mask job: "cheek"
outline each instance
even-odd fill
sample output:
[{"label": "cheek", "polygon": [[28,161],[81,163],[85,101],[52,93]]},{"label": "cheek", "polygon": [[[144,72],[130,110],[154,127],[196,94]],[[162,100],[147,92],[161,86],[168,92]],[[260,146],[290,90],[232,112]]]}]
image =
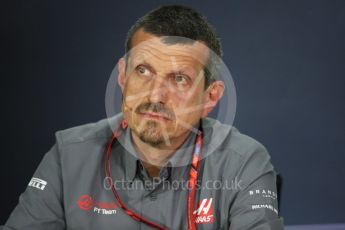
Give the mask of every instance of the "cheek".
[{"label": "cheek", "polygon": [[136,82],[128,80],[127,84],[124,90],[124,95],[126,103],[127,104],[132,106],[138,103],[140,103],[145,96],[145,91],[142,86],[140,87],[141,84],[137,84]]},{"label": "cheek", "polygon": [[124,99],[123,97],[124,102],[122,109],[124,118],[127,120],[128,124],[132,129],[134,125],[138,123],[136,115],[134,111],[139,104],[142,103],[143,98],[145,98],[138,92],[142,92],[142,88],[141,90],[139,86],[138,88],[138,84],[134,84],[134,82],[129,79],[124,89],[124,95],[123,93]]},{"label": "cheek", "polygon": [[139,90],[142,86],[143,85],[139,82],[138,81],[135,77],[136,76],[129,76],[128,79],[126,87],[128,91],[128,93],[134,94],[140,92]]},{"label": "cheek", "polygon": [[199,94],[193,94],[186,96],[177,98],[176,103],[175,112],[176,110],[176,116],[178,119],[190,124],[197,122],[200,119],[203,108],[203,103],[202,96]]}]

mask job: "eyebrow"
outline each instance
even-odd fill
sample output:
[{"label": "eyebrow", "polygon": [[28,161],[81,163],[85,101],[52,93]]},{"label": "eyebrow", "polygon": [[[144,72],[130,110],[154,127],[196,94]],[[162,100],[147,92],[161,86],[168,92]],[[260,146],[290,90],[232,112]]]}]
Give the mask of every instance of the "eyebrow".
[{"label": "eyebrow", "polygon": [[134,67],[133,66],[133,70],[136,70],[137,67],[141,65],[144,66],[150,70],[151,72],[156,73],[154,70],[154,69],[151,64],[144,60],[133,60],[132,63]]},{"label": "eyebrow", "polygon": [[[181,67],[180,69],[171,71],[166,75],[176,74],[180,74],[185,75],[191,79],[189,80],[194,80],[197,76],[198,74],[193,70],[187,70],[186,67]],[[149,69],[149,70],[155,74],[156,72],[153,66],[145,60],[133,60],[134,69],[138,68],[136,67],[142,65]]]}]

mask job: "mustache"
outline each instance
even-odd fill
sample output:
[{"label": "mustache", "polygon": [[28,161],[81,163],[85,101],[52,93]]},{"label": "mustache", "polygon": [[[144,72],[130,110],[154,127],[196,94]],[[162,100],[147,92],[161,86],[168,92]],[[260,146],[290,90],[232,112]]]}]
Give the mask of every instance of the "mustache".
[{"label": "mustache", "polygon": [[162,103],[142,103],[144,104],[140,104],[135,110],[136,113],[140,113],[151,112],[158,113],[165,117],[169,118],[169,119],[173,120],[175,119],[175,115],[174,112],[173,112],[168,109],[166,109]]}]

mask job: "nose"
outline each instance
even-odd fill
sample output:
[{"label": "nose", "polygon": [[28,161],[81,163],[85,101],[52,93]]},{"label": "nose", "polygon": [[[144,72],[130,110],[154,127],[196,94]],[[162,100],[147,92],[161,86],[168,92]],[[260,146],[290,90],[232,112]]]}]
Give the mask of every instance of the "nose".
[{"label": "nose", "polygon": [[167,89],[167,84],[164,78],[162,77],[156,76],[152,83],[149,95],[149,99],[151,103],[164,103],[166,102],[168,87]]}]

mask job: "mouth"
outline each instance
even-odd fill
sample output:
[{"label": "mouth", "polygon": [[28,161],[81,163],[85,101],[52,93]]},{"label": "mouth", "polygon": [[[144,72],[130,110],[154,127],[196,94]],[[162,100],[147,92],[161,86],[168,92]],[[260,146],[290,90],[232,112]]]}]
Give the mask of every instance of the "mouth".
[{"label": "mouth", "polygon": [[146,119],[161,121],[166,122],[173,120],[171,118],[165,115],[159,113],[151,112],[144,112],[140,113],[137,113],[141,116]]}]

